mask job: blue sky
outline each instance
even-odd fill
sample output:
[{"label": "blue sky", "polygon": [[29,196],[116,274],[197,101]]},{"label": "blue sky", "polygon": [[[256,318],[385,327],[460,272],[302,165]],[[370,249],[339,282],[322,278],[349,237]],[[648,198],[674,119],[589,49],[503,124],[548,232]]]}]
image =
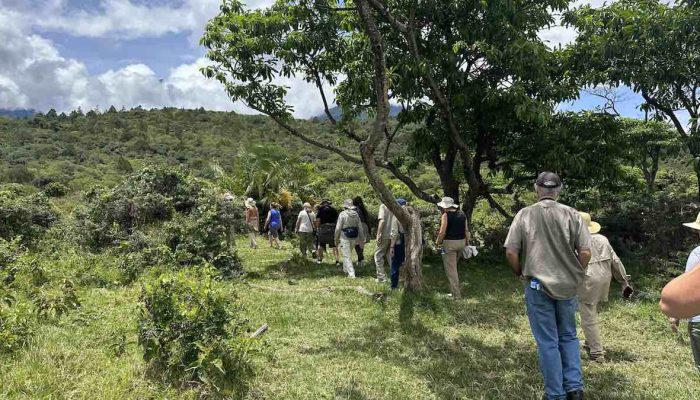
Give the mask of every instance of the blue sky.
[{"label": "blue sky", "polygon": [[[139,105],[149,108],[168,106],[249,112],[243,105],[231,103],[217,82],[204,79],[198,69],[206,64],[203,50],[197,43],[207,21],[219,12],[219,0],[0,0],[0,108],[33,108],[44,111],[54,108],[60,111],[68,111],[79,107],[83,109],[106,108],[110,105],[129,108]],[[290,79],[283,82],[291,87],[288,100],[295,108],[297,117],[308,117],[322,113],[321,104],[310,106],[308,99],[316,90],[299,79]],[[642,100],[628,89],[623,89],[619,110],[626,116],[641,116],[638,106]],[[576,33],[562,27],[556,27],[540,35],[554,45],[571,41]],[[579,101],[560,105],[560,109],[573,110],[592,109],[601,103],[600,99],[584,93]],[[267,6],[273,0],[248,0],[249,7]]]}]

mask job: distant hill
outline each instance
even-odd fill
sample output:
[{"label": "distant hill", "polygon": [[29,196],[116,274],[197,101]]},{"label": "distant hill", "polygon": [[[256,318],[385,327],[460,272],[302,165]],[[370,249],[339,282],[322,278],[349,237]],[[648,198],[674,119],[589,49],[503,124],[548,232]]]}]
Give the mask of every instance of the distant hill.
[{"label": "distant hill", "polygon": [[0,108],[0,116],[21,119],[30,117],[36,114],[36,110],[32,109],[4,109]]},{"label": "distant hill", "polygon": [[[330,109],[331,116],[337,120],[342,117],[342,109],[339,105]],[[396,117],[401,110],[401,106],[395,105],[391,105],[390,112],[390,117]],[[328,117],[325,112],[313,118],[323,121],[328,120]],[[359,119],[365,120],[367,119],[367,115],[363,114]]]}]

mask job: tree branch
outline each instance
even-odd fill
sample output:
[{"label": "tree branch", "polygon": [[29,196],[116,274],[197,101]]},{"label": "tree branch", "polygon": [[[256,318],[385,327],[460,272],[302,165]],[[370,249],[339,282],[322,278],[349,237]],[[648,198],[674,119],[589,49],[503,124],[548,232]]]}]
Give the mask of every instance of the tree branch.
[{"label": "tree branch", "polygon": [[683,138],[687,138],[688,135],[685,129],[671,108],[662,106],[658,101],[647,94],[646,91],[641,91],[641,93],[646,102],[657,109],[665,113],[672,121],[677,130]]},{"label": "tree branch", "polygon": [[[337,122],[330,111],[327,99],[324,90],[322,86],[322,81],[319,74],[317,70],[313,70],[316,85],[318,89],[321,96],[324,107],[324,111],[332,125],[337,126]],[[353,132],[345,127],[343,127],[342,130],[345,135],[359,143],[363,140]]]},{"label": "tree branch", "polygon": [[503,216],[508,219],[512,219],[513,217],[496,201],[490,193],[484,193],[484,195],[488,202],[491,208],[495,209]]}]

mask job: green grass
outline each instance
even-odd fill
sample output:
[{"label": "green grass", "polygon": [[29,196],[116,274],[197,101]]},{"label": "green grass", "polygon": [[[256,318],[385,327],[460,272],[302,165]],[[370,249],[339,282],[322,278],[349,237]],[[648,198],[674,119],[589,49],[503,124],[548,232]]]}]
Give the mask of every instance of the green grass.
[{"label": "green grass", "polygon": [[[262,355],[256,359],[256,376],[250,383],[249,399],[531,399],[541,397],[542,383],[537,364],[535,347],[526,319],[520,285],[500,259],[482,257],[459,266],[464,299],[453,303],[447,296],[447,282],[438,259],[427,259],[424,271],[427,288],[423,295],[408,295],[375,283],[370,268],[359,271],[357,280],[347,279],[330,264],[290,263],[284,268],[283,263],[290,255],[288,243],[286,251],[239,249],[247,271],[244,281],[228,284],[245,308],[252,329],[269,324]],[[126,288],[112,289],[83,289],[80,294],[84,307],[61,318],[57,323],[41,325],[27,348],[1,360],[0,399],[198,399],[198,391],[168,387],[156,379],[149,378],[136,341],[139,285]],[[700,389],[700,378],[692,365],[687,333],[671,334],[653,299],[631,303],[613,300],[602,314],[604,343],[612,360],[601,365],[584,361],[584,377],[588,399],[695,399]],[[373,292],[386,292],[382,301],[357,292],[356,285]]]}]

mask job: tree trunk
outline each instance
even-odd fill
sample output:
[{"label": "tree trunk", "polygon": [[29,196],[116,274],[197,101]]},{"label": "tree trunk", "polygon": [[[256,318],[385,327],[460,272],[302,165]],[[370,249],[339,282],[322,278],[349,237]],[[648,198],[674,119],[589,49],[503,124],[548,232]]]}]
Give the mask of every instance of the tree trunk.
[{"label": "tree trunk", "polygon": [[382,201],[404,227],[406,248],[406,260],[404,266],[408,274],[406,281],[406,291],[421,291],[423,287],[422,276],[422,236],[420,220],[418,212],[410,207],[404,208],[398,205],[395,198],[378,172],[374,155],[383,138],[387,125],[389,113],[388,86],[383,40],[371,8],[366,0],[358,0],[356,4],[360,17],[368,36],[372,49],[376,103],[376,115],[368,138],[360,144],[363,166],[369,182]]}]

